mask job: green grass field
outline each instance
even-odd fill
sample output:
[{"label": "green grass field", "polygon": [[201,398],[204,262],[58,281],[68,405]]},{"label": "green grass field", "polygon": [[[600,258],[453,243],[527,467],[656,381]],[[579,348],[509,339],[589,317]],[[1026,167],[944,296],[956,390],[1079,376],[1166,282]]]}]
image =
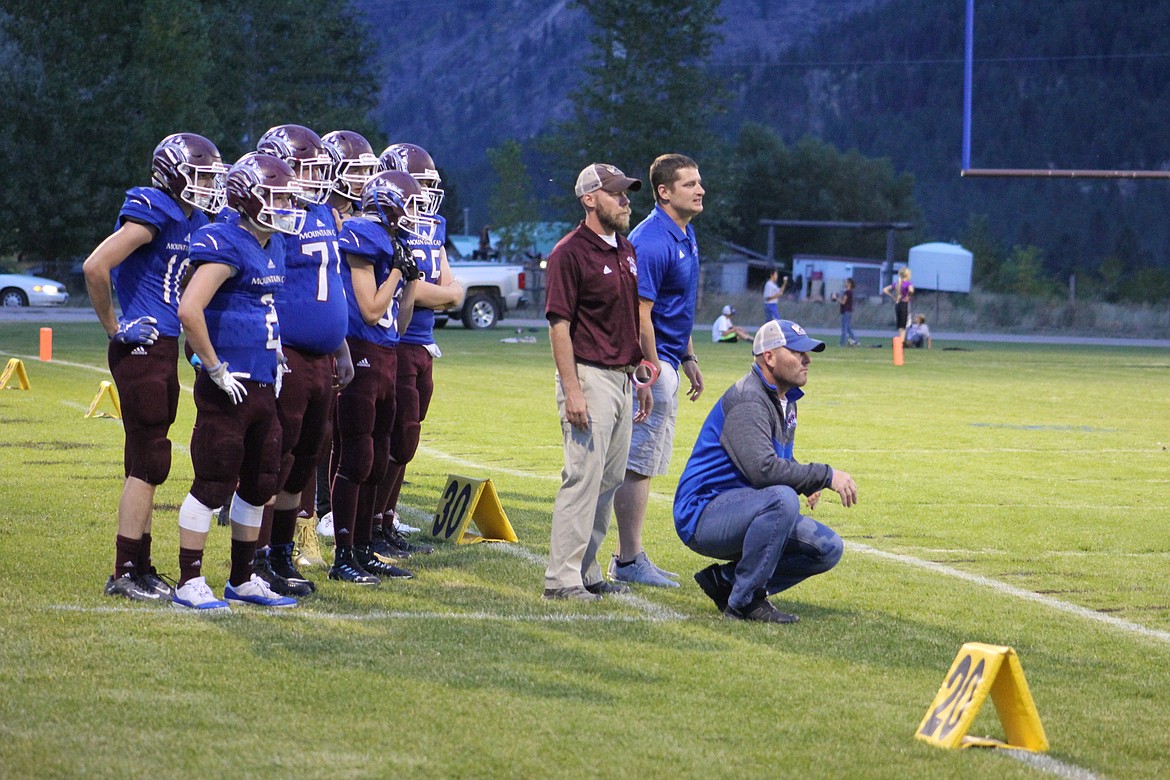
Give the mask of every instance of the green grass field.
[{"label": "green grass field", "polygon": [[[501,344],[508,332],[442,331],[436,395],[403,495],[404,518],[422,526],[434,510],[448,473],[492,477],[520,544],[440,546],[432,557],[412,561],[417,579],[367,592],[317,578],[321,592],[286,615],[240,609],[217,619],[108,599],[100,591],[110,569],[121,466],[121,423],[82,417],[106,372],[104,339],[97,324],[56,324],[54,363],[36,361],[37,325],[1,323],[0,363],[23,356],[33,389],[0,394],[0,777],[559,777],[1026,778],[1045,771],[992,750],[938,750],[912,736],[963,642],[1011,645],[1020,656],[1059,770],[1113,778],[1166,776],[1170,752],[1170,533],[1166,489],[1170,482],[1170,352],[1157,350],[939,343],[895,369],[888,349],[835,349],[813,358],[796,455],[845,468],[858,482],[861,504],[846,511],[831,494],[814,513],[846,538],[846,554],[838,568],[775,599],[803,620],[793,627],[724,622],[689,576],[707,563],[683,547],[673,532],[669,500],[698,428],[715,400],[749,365],[747,346],[697,345],[708,389],[696,405],[683,401],[671,476],[654,481],[646,548],[662,566],[683,573],[683,586],[585,606],[540,600],[550,512],[562,465],[550,353],[543,332],[535,344]],[[159,491],[154,533],[156,565],[177,573],[177,509],[192,479],[187,446],[195,409],[187,391],[180,408],[171,478]],[[204,573],[219,593],[228,575],[228,535],[213,526]],[[1003,736],[989,700],[970,733]]]}]

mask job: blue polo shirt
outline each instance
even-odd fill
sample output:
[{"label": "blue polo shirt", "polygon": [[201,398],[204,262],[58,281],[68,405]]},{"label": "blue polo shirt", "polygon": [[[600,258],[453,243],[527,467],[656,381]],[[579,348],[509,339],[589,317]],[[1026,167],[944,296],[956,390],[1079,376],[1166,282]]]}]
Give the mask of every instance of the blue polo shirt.
[{"label": "blue polo shirt", "polygon": [[636,249],[639,297],[654,302],[651,317],[655,333],[658,357],[677,369],[686,353],[694,322],[699,273],[699,253],[694,229],[689,223],[684,232],[659,204],[629,235],[629,239]]}]

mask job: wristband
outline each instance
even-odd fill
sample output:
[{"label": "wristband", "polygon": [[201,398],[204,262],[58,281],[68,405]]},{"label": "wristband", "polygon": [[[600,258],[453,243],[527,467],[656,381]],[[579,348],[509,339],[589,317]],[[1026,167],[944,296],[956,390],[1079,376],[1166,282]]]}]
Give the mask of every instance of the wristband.
[{"label": "wristband", "polygon": [[[659,375],[659,369],[657,365],[647,360],[643,360],[635,369],[631,375],[631,380],[636,387],[648,387],[653,385],[656,381]],[[648,377],[644,380],[642,376]]]},{"label": "wristband", "polygon": [[698,361],[696,355],[688,353],[682,357],[680,363],[693,362],[697,365]]}]

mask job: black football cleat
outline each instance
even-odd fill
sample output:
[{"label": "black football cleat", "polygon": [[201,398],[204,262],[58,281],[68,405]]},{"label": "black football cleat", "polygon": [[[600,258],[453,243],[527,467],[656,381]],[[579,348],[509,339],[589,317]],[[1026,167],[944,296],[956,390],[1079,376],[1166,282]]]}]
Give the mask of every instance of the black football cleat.
[{"label": "black football cleat", "polygon": [[368,572],[384,579],[409,579],[413,577],[413,573],[405,569],[383,561],[375,555],[371,544],[355,546],[355,557],[358,563]]},{"label": "black football cleat", "polygon": [[329,579],[358,585],[375,586],[380,583],[380,579],[366,570],[357,560],[352,546],[336,546],[334,561],[328,573]]},{"label": "black football cleat", "polygon": [[123,597],[135,601],[153,601],[160,602],[164,600],[161,594],[145,587],[139,583],[137,579],[126,575],[116,578],[112,576],[108,579],[104,589],[105,595]]}]

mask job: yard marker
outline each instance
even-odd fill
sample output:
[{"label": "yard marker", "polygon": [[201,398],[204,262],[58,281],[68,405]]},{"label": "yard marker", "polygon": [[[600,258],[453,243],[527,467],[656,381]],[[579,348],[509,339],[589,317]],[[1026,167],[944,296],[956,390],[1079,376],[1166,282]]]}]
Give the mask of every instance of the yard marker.
[{"label": "yard marker", "polygon": [[39,359],[43,362],[48,362],[52,361],[52,329],[48,327],[41,327],[39,333],[40,333],[39,350]]},{"label": "yard marker", "polygon": [[[491,479],[480,479],[450,474],[448,482],[442,494],[433,519],[431,534],[434,538],[465,544],[487,541],[519,542],[504,510]],[[474,522],[482,536],[467,531],[470,522]]]},{"label": "yard marker", "polygon": [[895,366],[900,366],[904,365],[904,344],[902,338],[895,336],[892,338],[893,360]]},{"label": "yard marker", "polygon": [[24,365],[22,360],[15,358],[11,358],[8,362],[2,374],[0,374],[0,389],[10,389],[6,386],[15,373],[18,380],[19,389],[24,390],[30,390],[30,385]]},{"label": "yard marker", "polygon": [[[1017,655],[1010,647],[971,642],[963,645],[915,734],[916,738],[942,748],[964,748],[974,746],[1022,749],[1037,752],[1047,752],[1049,745]],[[987,695],[990,694],[1008,741],[965,736]]]},{"label": "yard marker", "polygon": [[[98,392],[95,396],[84,416],[87,418],[110,417],[121,419],[120,403],[116,391],[112,382],[108,381],[101,381]],[[107,396],[110,400],[114,411],[113,415],[96,411],[98,406],[102,399]]]}]

